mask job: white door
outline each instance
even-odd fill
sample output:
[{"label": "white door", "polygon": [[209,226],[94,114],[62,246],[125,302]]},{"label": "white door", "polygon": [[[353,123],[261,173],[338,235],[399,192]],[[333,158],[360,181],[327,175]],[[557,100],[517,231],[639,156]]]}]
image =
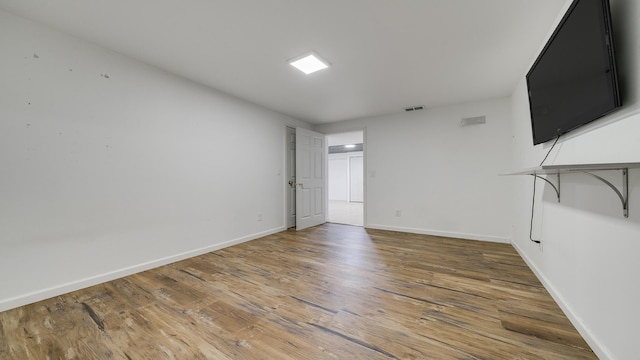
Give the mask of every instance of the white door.
[{"label": "white door", "polygon": [[296,178],[295,180],[296,168],[296,157],[295,153],[296,149],[296,130],[293,128],[287,127],[286,142],[286,182],[287,180],[286,189],[287,212],[286,215],[286,227],[291,228],[296,226]]},{"label": "white door", "polygon": [[299,230],[325,223],[326,219],[326,156],[325,135],[305,129],[296,128],[296,180],[297,184],[296,191],[296,229]]}]

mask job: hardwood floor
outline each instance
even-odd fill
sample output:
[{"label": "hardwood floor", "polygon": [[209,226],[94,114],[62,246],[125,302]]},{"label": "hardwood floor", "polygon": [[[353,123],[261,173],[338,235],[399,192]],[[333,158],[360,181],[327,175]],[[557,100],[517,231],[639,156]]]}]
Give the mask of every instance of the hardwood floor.
[{"label": "hardwood floor", "polygon": [[507,245],[365,229],[351,226],[328,224],[299,232],[288,231],[26,306],[0,313],[0,359],[592,359],[596,357],[512,247]]}]

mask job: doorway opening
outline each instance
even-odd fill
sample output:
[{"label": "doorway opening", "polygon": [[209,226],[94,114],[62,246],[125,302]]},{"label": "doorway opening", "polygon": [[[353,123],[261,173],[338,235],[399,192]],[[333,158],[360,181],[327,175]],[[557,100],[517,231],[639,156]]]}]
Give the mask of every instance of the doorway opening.
[{"label": "doorway opening", "polygon": [[328,153],[328,201],[327,218],[328,222],[360,226],[364,226],[364,131],[354,131],[343,133],[327,135]]}]

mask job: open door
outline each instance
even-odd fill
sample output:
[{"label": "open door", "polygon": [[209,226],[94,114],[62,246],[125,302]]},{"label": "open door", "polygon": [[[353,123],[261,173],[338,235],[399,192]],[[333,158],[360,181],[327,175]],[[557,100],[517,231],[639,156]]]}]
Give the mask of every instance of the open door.
[{"label": "open door", "polygon": [[287,182],[286,189],[286,211],[285,215],[286,221],[286,228],[288,229],[296,226],[296,169],[296,153],[296,130],[291,127],[287,127],[286,134],[286,178]]},{"label": "open door", "polygon": [[326,221],[326,156],[325,135],[304,129],[296,128],[296,229],[299,230],[325,223]]}]

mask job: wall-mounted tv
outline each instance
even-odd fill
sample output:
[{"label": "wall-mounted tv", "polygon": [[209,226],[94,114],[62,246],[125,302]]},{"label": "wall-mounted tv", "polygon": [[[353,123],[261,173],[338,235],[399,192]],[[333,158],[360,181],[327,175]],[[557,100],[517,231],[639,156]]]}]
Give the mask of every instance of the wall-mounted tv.
[{"label": "wall-mounted tv", "polygon": [[609,2],[608,0],[574,0],[525,78],[528,88],[532,128],[534,145],[543,143],[612,112],[622,105],[618,87]]}]

